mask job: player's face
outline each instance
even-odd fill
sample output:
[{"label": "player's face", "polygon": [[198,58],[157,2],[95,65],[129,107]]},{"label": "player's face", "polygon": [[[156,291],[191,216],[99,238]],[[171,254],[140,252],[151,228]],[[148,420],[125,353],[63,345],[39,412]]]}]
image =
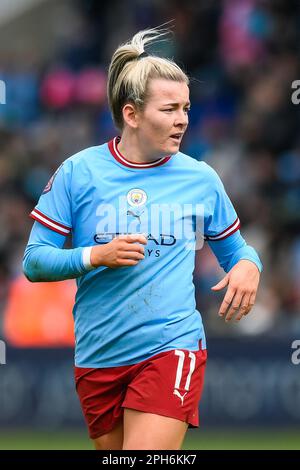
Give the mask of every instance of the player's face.
[{"label": "player's face", "polygon": [[148,98],[145,106],[140,115],[138,126],[140,138],[148,152],[158,156],[165,156],[179,152],[180,144],[188,125],[188,112],[190,107],[189,94],[189,88],[185,82],[179,82],[163,79],[152,79],[148,86]]}]

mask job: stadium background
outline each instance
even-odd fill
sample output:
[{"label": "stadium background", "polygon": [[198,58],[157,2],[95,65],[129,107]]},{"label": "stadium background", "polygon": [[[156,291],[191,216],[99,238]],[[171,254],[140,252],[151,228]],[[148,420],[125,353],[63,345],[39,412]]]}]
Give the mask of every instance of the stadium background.
[{"label": "stadium background", "polygon": [[6,101],[0,99],[0,337],[6,344],[6,364],[0,365],[0,449],[41,448],[90,448],[72,380],[72,321],[71,310],[75,289],[73,281],[47,284],[30,284],[21,273],[22,257],[32,223],[28,215],[53,172],[65,158],[85,147],[102,143],[115,135],[105,97],[106,70],[114,48],[141,29],[174,19],[174,41],[155,46],[155,52],[174,58],[190,74],[192,106],[189,129],[181,149],[197,159],[206,161],[218,171],[241,219],[243,236],[259,251],[265,266],[256,306],[251,314],[239,324],[225,324],[216,316],[223,294],[212,294],[210,288],[223,274],[207,247],[198,253],[194,276],[198,307],[203,316],[208,339],[209,357],[204,396],[201,406],[202,429],[189,431],[185,447],[201,449],[246,448],[300,448],[300,366],[292,362],[292,342],[300,339],[300,173],[299,106],[292,103],[292,81],[299,79],[300,5],[297,0],[200,0],[196,1],[158,0],[50,0],[2,0],[0,4],[0,79],[6,88]]}]

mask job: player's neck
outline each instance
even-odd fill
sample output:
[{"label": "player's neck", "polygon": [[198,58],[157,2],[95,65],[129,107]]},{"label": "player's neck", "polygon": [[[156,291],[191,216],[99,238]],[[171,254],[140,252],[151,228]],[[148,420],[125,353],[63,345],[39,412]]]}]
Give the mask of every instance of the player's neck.
[{"label": "player's neck", "polygon": [[149,163],[153,161],[159,160],[162,156],[152,154],[143,149],[136,135],[130,135],[124,131],[118,144],[118,150],[122,155],[126,159],[131,162],[138,163]]}]

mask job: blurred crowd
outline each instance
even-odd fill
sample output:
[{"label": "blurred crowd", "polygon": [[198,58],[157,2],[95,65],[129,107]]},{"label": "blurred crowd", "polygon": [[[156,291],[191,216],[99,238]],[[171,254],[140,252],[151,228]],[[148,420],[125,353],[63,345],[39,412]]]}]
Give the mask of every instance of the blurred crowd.
[{"label": "blurred crowd", "polygon": [[50,177],[64,159],[86,147],[103,143],[116,135],[106,101],[106,74],[111,54],[118,45],[128,39],[138,30],[158,25],[173,19],[174,38],[155,46],[156,53],[173,58],[187,71],[191,79],[191,102],[190,124],[181,151],[209,164],[219,173],[240,217],[242,234],[260,253],[264,266],[261,286],[254,312],[233,329],[218,319],[217,312],[224,293],[214,294],[210,289],[223,275],[208,247],[199,251],[194,275],[198,307],[202,314],[209,334],[266,334],[273,335],[300,333],[300,134],[298,130],[300,107],[291,102],[292,82],[300,78],[300,3],[296,0],[209,0],[203,1],[151,0],[101,0],[74,0],[67,3],[50,41],[56,44],[55,54],[36,59],[33,51],[22,57],[0,55],[0,78],[6,83],[6,104],[0,105],[0,316],[4,311],[11,282],[21,274],[22,257],[32,223],[28,215]]}]

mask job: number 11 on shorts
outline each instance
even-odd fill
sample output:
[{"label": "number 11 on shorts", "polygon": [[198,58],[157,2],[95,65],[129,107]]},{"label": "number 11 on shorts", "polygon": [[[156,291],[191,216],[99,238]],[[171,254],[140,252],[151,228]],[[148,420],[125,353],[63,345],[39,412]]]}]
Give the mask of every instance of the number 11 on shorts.
[{"label": "number 11 on shorts", "polygon": [[[185,357],[186,359],[185,352],[180,350],[175,350],[175,356],[179,356],[175,382],[174,389],[179,389],[182,378],[182,374],[184,365]],[[188,356],[190,359],[190,367],[189,371],[184,388],[184,390],[188,391],[190,386],[191,377],[195,369],[196,357],[194,353],[190,351]]]}]

